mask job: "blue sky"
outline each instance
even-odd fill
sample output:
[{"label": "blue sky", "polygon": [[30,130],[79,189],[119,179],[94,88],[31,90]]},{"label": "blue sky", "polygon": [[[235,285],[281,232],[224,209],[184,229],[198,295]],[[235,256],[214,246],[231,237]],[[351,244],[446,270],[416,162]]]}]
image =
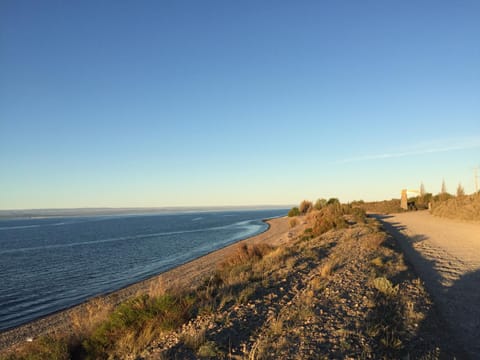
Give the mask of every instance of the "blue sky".
[{"label": "blue sky", "polygon": [[428,192],[438,193],[443,178],[452,194],[460,181],[468,194],[474,190],[473,168],[480,163],[480,1],[227,1],[12,1],[0,3],[0,209],[88,207],[290,204],[306,199],[337,196],[343,201],[399,198],[400,188],[418,188],[422,180]]}]

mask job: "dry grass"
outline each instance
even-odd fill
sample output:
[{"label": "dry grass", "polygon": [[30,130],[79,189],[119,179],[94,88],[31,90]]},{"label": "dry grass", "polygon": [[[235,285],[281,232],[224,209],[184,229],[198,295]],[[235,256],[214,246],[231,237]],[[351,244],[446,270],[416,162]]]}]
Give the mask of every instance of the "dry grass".
[{"label": "dry grass", "polygon": [[190,318],[194,299],[187,296],[180,298],[169,295],[153,298],[146,295],[128,301],[120,305],[109,315],[108,319],[95,329],[91,335],[83,341],[83,347],[90,358],[123,358],[129,355],[137,354],[142,350],[157,336],[163,332],[178,327]]},{"label": "dry grass", "polygon": [[304,200],[300,203],[299,208],[300,213],[305,215],[306,214],[313,209],[313,205],[311,201],[305,200]]},{"label": "dry grass", "polygon": [[[160,277],[150,282],[149,287],[147,294],[151,297],[160,297],[166,294],[166,288],[164,279]],[[140,296],[143,294],[138,294],[136,295]]]},{"label": "dry grass", "polygon": [[264,244],[241,244],[237,246],[235,253],[218,265],[214,276],[196,290],[196,296],[199,302],[199,309],[200,313],[213,312],[217,309],[222,309],[233,304],[243,304],[248,302],[252,299],[263,282],[268,282],[267,280],[272,273],[273,269],[277,270],[284,265],[284,261],[288,256],[289,250],[284,248],[277,248]]},{"label": "dry grass", "polygon": [[374,258],[371,262],[371,264],[378,268],[382,268],[385,265],[382,257],[379,256],[379,257]]},{"label": "dry grass", "polygon": [[284,327],[284,322],[283,317],[279,315],[280,316],[275,317],[270,323],[270,329],[272,334],[276,336],[277,336],[281,335]]},{"label": "dry grass", "polygon": [[211,341],[207,341],[199,347],[197,351],[197,355],[201,358],[218,358],[219,354],[221,354],[221,353],[215,343]]},{"label": "dry grass", "polygon": [[239,294],[237,298],[237,303],[241,304],[245,304],[246,303],[252,298],[256,291],[258,287],[258,283],[251,283],[253,284],[249,284],[242,289]]},{"label": "dry grass", "polygon": [[372,283],[373,287],[386,296],[392,297],[397,295],[398,293],[398,286],[393,286],[393,285],[387,278],[383,277],[379,277],[374,279]]},{"label": "dry grass", "polygon": [[361,238],[361,245],[365,248],[370,250],[374,250],[377,249],[386,241],[387,237],[386,233],[382,232],[374,232],[366,235]]},{"label": "dry grass", "polygon": [[404,211],[400,206],[400,199],[391,199],[393,200],[388,200],[373,202],[363,202],[361,201],[352,203],[353,206],[359,207],[368,212],[384,214],[399,213]]},{"label": "dry grass", "polygon": [[402,296],[402,302],[404,305],[404,319],[408,322],[412,324],[417,324],[422,322],[425,318],[425,314],[416,310],[415,307],[415,303],[408,298]]},{"label": "dry grass", "polygon": [[70,315],[73,332],[78,339],[82,339],[92,333],[95,328],[101,323],[105,321],[113,310],[114,306],[103,298],[96,298],[91,300]]},{"label": "dry grass", "polygon": [[310,227],[306,229],[305,234],[306,235],[311,238],[323,234],[330,230],[335,229],[339,229],[347,227],[347,223],[344,218],[344,215],[350,212],[351,209],[347,207],[343,207],[339,204],[334,204],[328,205],[320,210],[313,209],[306,217],[306,220]]},{"label": "dry grass", "polygon": [[0,359],[5,360],[70,360],[70,352],[67,343],[64,338],[48,337],[43,337],[27,344],[21,349],[12,354],[5,356],[0,355]]},{"label": "dry grass", "polygon": [[235,254],[229,257],[223,262],[219,265],[219,269],[223,269],[234,266],[260,260],[267,254],[273,250],[273,247],[267,244],[247,244],[243,243],[238,245]]},{"label": "dry grass", "polygon": [[475,195],[465,196],[461,196],[453,198],[443,201],[438,201],[433,203],[431,213],[436,216],[469,221],[480,221],[480,193]]},{"label": "dry grass", "polygon": [[309,307],[313,306],[317,299],[316,300],[315,292],[312,290],[306,290],[302,295],[301,300],[302,298],[303,303]]},{"label": "dry grass", "polygon": [[315,317],[315,314],[312,307],[313,303],[308,304],[306,303],[301,304],[301,305],[294,309],[291,316],[293,320],[295,320],[297,324],[301,324],[305,321],[311,319]]},{"label": "dry grass", "polygon": [[236,287],[235,296],[239,296],[243,299],[238,300],[242,302],[249,298],[254,290],[252,283],[264,279],[268,270],[267,263],[272,264],[276,261],[270,256],[267,261],[261,261],[265,258],[275,249],[271,246],[266,244],[240,244],[237,248],[235,253],[218,265],[215,275],[215,284],[221,294],[226,295],[230,292],[232,287]]},{"label": "dry grass", "polygon": [[291,218],[290,220],[289,218],[289,224],[290,228],[293,228],[297,226],[298,222],[299,221],[295,218]]},{"label": "dry grass", "polygon": [[180,338],[180,341],[195,352],[197,352],[200,347],[206,342],[206,329],[204,328],[194,333],[188,334],[182,334]]},{"label": "dry grass", "polygon": [[275,270],[285,265],[286,260],[290,258],[294,255],[294,250],[290,247],[281,246],[264,255],[262,263],[263,267],[273,270]]},{"label": "dry grass", "polygon": [[[241,359],[257,360],[264,359],[272,359],[272,353],[275,353],[290,346],[289,340],[284,336],[284,332],[289,332],[289,325],[282,314],[279,314],[270,321],[266,332],[262,336],[258,337],[255,343],[253,343],[252,347],[245,357]],[[288,314],[289,318],[292,314]]]},{"label": "dry grass", "polygon": [[309,285],[310,285],[311,289],[315,291],[319,291],[325,288],[326,285],[326,281],[320,276],[316,276],[312,278]]},{"label": "dry grass", "polygon": [[332,275],[336,265],[334,262],[330,261],[329,261],[323,265],[320,270],[320,275],[322,278],[326,278]]}]

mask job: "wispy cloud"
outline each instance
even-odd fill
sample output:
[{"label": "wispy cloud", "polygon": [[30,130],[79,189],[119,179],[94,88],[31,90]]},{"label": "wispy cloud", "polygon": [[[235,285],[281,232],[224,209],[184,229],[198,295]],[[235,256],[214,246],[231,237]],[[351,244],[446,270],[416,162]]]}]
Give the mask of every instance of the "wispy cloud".
[{"label": "wispy cloud", "polygon": [[397,158],[427,154],[446,152],[469,149],[480,148],[480,137],[467,137],[469,138],[457,139],[451,139],[447,141],[443,141],[441,145],[437,140],[436,144],[423,145],[412,147],[402,150],[391,152],[387,152],[374,154],[370,154],[356,157],[342,159],[336,162],[339,163],[346,163],[367,161],[393,158]]}]

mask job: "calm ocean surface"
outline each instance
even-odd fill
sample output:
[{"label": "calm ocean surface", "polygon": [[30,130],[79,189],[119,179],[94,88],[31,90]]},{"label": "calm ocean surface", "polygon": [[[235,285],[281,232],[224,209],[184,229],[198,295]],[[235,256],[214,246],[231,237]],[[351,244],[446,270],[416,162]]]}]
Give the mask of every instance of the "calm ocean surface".
[{"label": "calm ocean surface", "polygon": [[206,212],[163,214],[72,217],[32,219],[0,220],[0,331],[10,328],[82,302],[95,295],[113,291],[139,281],[237,241],[264,231],[268,226],[261,219],[286,215],[287,210],[270,210]]}]

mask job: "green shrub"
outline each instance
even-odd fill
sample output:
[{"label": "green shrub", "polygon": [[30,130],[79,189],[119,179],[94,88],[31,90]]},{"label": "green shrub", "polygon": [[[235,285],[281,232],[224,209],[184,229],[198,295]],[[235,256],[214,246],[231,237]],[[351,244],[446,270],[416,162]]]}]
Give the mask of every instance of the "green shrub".
[{"label": "green shrub", "polygon": [[326,232],[332,229],[339,229],[347,227],[348,225],[343,217],[343,215],[345,212],[340,203],[333,202],[329,205],[328,205],[321,210],[311,214],[310,215],[312,219],[312,235],[317,236]]},{"label": "green shrub", "polygon": [[47,336],[37,339],[25,346],[22,350],[17,353],[9,355],[5,357],[0,357],[3,360],[66,360],[71,359],[66,339],[59,339]]},{"label": "green shrub", "polygon": [[397,295],[398,291],[398,286],[393,286],[392,284],[387,278],[383,277],[378,277],[373,280],[373,286],[380,292],[386,296],[390,296],[389,297]]},{"label": "green shrub", "polygon": [[221,269],[238,265],[246,265],[250,264],[255,261],[261,260],[263,257],[274,249],[271,245],[266,244],[262,243],[256,244],[250,244],[242,243],[237,246],[236,252],[226,259],[219,265],[219,269]]},{"label": "green shrub", "polygon": [[300,211],[298,207],[293,207],[293,208],[289,210],[288,215],[290,217],[292,217],[300,215]]},{"label": "green shrub", "polygon": [[361,208],[355,207],[356,208],[352,208],[352,212],[351,212],[353,216],[355,221],[359,223],[365,223],[366,218],[366,214],[365,210]]},{"label": "green shrub", "polygon": [[336,198],[331,198],[327,201],[327,205],[331,205],[340,204],[340,201]]},{"label": "green shrub", "polygon": [[147,295],[141,296],[125,302],[118,306],[105,322],[98,327],[89,338],[83,341],[83,346],[87,354],[87,359],[104,359],[122,357],[128,354],[134,354],[142,349],[156,336],[163,331],[175,329],[190,318],[194,303],[194,299],[186,296],[179,297],[166,294],[159,297],[152,298]]},{"label": "green shrub", "polygon": [[204,328],[192,333],[186,333],[182,334],[180,339],[183,344],[192,350],[196,352],[206,341],[206,329]]},{"label": "green shrub", "polygon": [[433,195],[430,193],[425,193],[422,195],[420,195],[413,199],[414,202],[418,209],[426,209],[428,208],[428,204],[432,201]]},{"label": "green shrub", "polygon": [[400,206],[400,199],[393,199],[389,200],[379,201],[374,202],[370,202],[358,201],[352,202],[352,206],[361,208],[367,211],[375,213],[387,214],[394,213],[399,213],[404,211]]},{"label": "green shrub", "polygon": [[221,354],[221,352],[218,348],[214,342],[208,341],[200,346],[197,352],[197,355],[201,358],[218,358],[219,354]]},{"label": "green shrub", "polygon": [[440,193],[432,197],[434,202],[439,202],[446,201],[454,197],[454,196],[448,193]]},{"label": "green shrub", "polygon": [[320,210],[327,205],[327,200],[323,199],[318,199],[315,203],[314,207],[316,210]]}]

